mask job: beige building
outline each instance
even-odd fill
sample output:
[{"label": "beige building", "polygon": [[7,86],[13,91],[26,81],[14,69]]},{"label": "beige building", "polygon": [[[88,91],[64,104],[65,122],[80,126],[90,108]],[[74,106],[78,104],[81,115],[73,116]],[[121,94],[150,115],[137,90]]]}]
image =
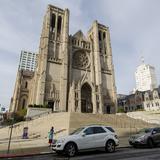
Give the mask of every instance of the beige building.
[{"label": "beige building", "polygon": [[112,54],[109,30],[109,28],[95,21],[93,23],[86,36],[80,31],[79,31],[73,35],[69,35],[69,10],[67,9],[63,10],[52,5],[48,5],[47,11],[44,17],[42,32],[40,39],[39,54],[38,61],[38,65],[36,69],[34,78],[32,80],[32,89],[29,95],[28,104],[48,105],[54,109],[54,111],[67,111],[72,112],[95,113],[115,113],[117,104],[115,80],[114,75],[114,69],[112,61]]},{"label": "beige building", "polygon": [[32,80],[34,76],[34,72],[33,71],[25,70],[18,70],[16,81],[14,89],[13,97],[11,99],[10,107],[9,111],[12,112],[26,108],[27,108],[27,107],[29,103],[29,96],[31,92],[32,87],[31,83],[32,85]]}]

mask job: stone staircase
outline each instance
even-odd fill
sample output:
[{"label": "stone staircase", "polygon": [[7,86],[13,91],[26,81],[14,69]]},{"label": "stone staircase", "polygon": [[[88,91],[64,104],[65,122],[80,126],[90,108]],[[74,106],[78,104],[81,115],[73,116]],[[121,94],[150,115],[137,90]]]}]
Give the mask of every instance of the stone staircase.
[{"label": "stone staircase", "polygon": [[107,114],[102,115],[98,114],[87,114],[71,113],[70,118],[69,132],[71,132],[75,129],[80,127],[83,126],[94,124],[99,124],[108,126],[112,126],[116,131],[119,136],[124,137],[122,136],[127,136],[136,132],[140,129],[154,126],[154,124],[150,124],[138,119],[139,120],[128,117],[126,114],[119,115]]},{"label": "stone staircase", "polygon": [[154,123],[158,125],[160,125],[160,111],[139,111],[135,112],[128,112],[127,115],[132,118],[135,119],[140,119],[146,122],[150,123]]},{"label": "stone staircase", "polygon": [[[54,135],[60,137],[58,136],[67,135],[68,133],[69,124],[70,114],[68,113],[55,113],[53,114],[49,114],[45,116],[39,117],[39,118],[28,121],[21,122],[14,125],[12,135],[13,140],[15,136],[16,137],[21,137],[23,132],[23,128],[26,127],[28,127],[29,138],[34,138],[38,137],[43,139],[48,137],[48,133],[51,127],[54,126],[55,128],[55,132],[57,132],[58,133]],[[0,129],[0,139],[5,139],[9,137],[10,129],[9,125],[8,127],[7,127]]]}]

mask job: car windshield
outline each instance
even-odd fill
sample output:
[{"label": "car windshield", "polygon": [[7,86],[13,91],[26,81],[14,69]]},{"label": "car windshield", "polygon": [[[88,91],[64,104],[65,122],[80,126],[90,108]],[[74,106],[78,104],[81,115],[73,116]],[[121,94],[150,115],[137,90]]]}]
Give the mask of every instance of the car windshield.
[{"label": "car windshield", "polygon": [[84,128],[79,128],[74,131],[71,133],[69,134],[71,135],[78,134],[85,128],[83,127]]},{"label": "car windshield", "polygon": [[148,133],[152,131],[152,128],[146,128],[141,130],[137,133]]}]

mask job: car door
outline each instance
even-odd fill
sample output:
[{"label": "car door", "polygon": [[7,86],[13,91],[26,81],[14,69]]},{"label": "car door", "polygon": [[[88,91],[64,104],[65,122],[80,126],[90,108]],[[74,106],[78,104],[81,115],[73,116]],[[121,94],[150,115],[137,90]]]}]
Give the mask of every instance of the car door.
[{"label": "car door", "polygon": [[93,140],[94,134],[93,127],[89,127],[87,128],[82,132],[77,140],[78,148],[81,149],[86,149],[93,148]]},{"label": "car door", "polygon": [[157,128],[157,142],[160,143],[160,128]]},{"label": "car door", "polygon": [[153,139],[155,143],[160,143],[160,128],[154,128],[153,133],[152,131],[153,137]]},{"label": "car door", "polygon": [[96,127],[93,127],[94,131],[93,142],[93,146],[95,146],[95,148],[104,147],[105,141],[105,137],[106,139],[107,134],[106,130],[102,127],[98,127],[100,126]]}]

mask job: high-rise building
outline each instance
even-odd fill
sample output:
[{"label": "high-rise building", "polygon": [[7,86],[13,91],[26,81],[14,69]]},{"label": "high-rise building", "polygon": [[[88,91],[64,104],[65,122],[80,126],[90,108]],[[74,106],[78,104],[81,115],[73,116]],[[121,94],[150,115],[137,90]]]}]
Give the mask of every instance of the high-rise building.
[{"label": "high-rise building", "polygon": [[141,65],[137,67],[135,74],[136,84],[136,90],[141,91],[153,90],[153,89],[157,87],[157,82],[156,78],[155,69],[154,67],[147,64],[143,64],[145,63],[141,64]]},{"label": "high-rise building", "polygon": [[32,52],[25,51],[21,51],[20,59],[19,66],[19,70],[25,70],[34,71],[37,65],[37,54]]}]

